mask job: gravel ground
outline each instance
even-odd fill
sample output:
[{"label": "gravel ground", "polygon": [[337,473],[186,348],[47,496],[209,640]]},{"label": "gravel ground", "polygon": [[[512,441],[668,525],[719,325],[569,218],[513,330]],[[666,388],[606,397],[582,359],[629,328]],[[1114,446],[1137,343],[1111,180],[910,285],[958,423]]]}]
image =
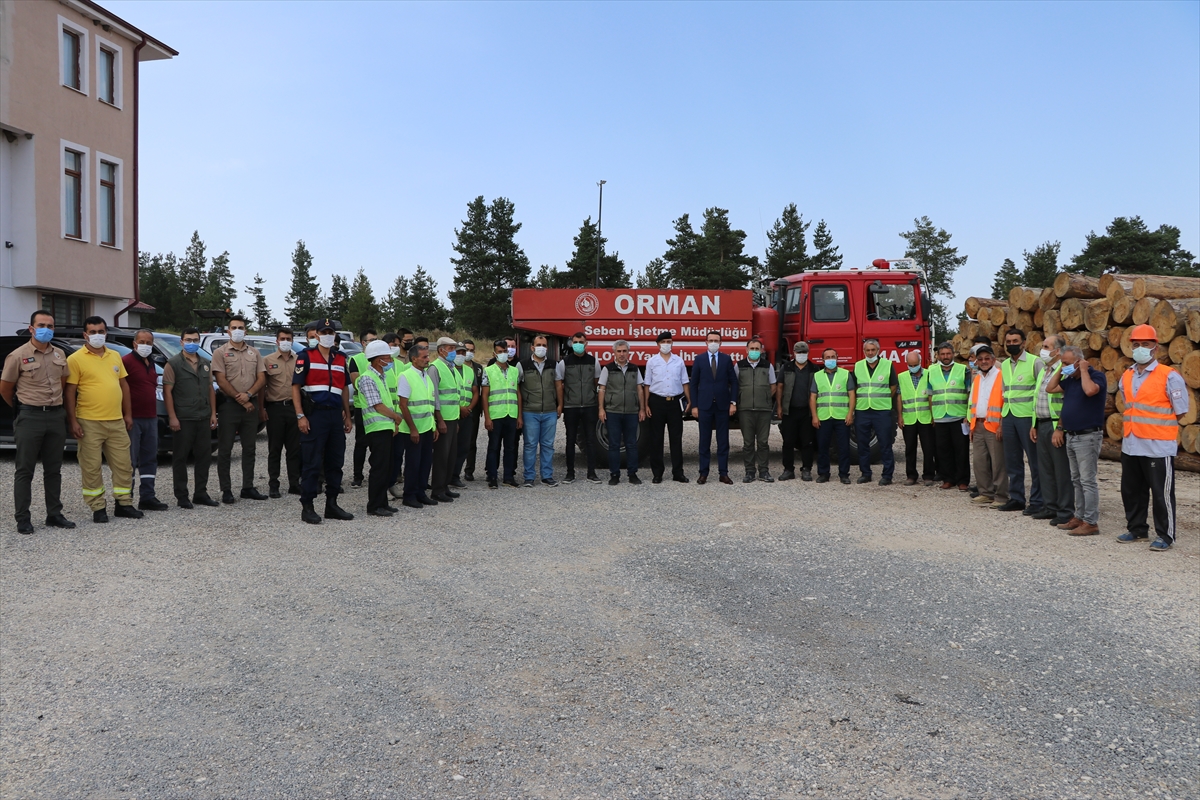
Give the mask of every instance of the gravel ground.
[{"label": "gravel ground", "polygon": [[[1055,798],[1200,797],[1200,579],[1200,475],[1179,475],[1180,544],[1164,555],[1114,541],[1123,530],[1117,465],[1102,461],[1102,536],[1076,540],[1031,519],[968,506],[965,495],[928,488],[814,484],[572,486],[489,492],[480,479],[453,505],[381,519],[364,516],[365,489],[350,490],[343,505],[360,515],[354,522],[304,526],[295,498],[92,524],[79,495],[78,470],[69,459],[63,489],[76,531],[15,535],[10,494],[0,495],[0,793],[5,797],[306,797]],[[12,455],[0,455],[0,483],[12,482]],[[265,440],[260,439],[259,487],[265,489]],[[687,425],[684,449],[695,453],[695,425]],[[740,436],[734,432],[734,474],[740,476]]]}]

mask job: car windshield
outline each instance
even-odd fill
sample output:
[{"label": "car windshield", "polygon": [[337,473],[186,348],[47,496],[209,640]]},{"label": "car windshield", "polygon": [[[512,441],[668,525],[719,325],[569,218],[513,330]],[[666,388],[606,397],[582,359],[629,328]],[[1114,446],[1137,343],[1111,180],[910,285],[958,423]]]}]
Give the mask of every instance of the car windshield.
[{"label": "car windshield", "polygon": [[873,313],[869,308],[867,317],[883,321],[912,320],[916,318],[915,295],[914,286],[907,284],[891,284],[886,286],[888,291],[884,293],[868,293],[874,305]]},{"label": "car windshield", "polygon": [[259,340],[255,339],[250,343],[264,356],[277,352],[277,346],[273,340]]},{"label": "car windshield", "polygon": [[[172,358],[182,352],[182,340],[180,336],[170,334],[154,333],[155,341],[162,350],[168,359]],[[205,359],[211,359],[211,355],[202,349],[198,351],[198,355]]]},{"label": "car windshield", "polygon": [[342,353],[346,355],[354,355],[363,352],[363,348],[360,344],[353,342],[342,342],[340,346]]}]

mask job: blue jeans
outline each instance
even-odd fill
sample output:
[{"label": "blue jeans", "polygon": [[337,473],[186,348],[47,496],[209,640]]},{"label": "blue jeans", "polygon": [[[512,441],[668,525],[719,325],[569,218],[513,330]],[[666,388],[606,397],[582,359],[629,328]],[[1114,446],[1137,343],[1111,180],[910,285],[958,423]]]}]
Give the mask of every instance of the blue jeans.
[{"label": "blue jeans", "polygon": [[542,480],[552,479],[552,460],[558,416],[556,412],[535,413],[531,412],[523,412],[524,450],[524,475],[526,482],[535,480],[535,461],[540,445],[540,470]]},{"label": "blue jeans", "polygon": [[637,439],[639,423],[637,414],[621,414],[607,413],[606,420],[609,442],[608,455],[610,477],[618,477],[620,472],[620,450],[623,439],[626,450],[627,472],[630,477],[635,476],[638,468],[638,460]]},{"label": "blue jeans", "polygon": [[892,411],[880,410],[864,410],[855,412],[855,421],[860,471],[863,476],[871,477],[871,449],[869,445],[872,430],[879,443],[882,459],[882,477],[892,479],[894,472],[893,438],[894,426]]},{"label": "blue jeans", "polygon": [[155,500],[155,481],[157,466],[158,428],[158,417],[151,418],[135,418],[133,427],[129,432],[131,447],[131,461],[132,471],[140,477],[139,500]]},{"label": "blue jeans", "polygon": [[1104,432],[1097,431],[1076,436],[1066,434],[1066,447],[1071,477],[1074,489],[1075,515],[1078,519],[1093,525],[1098,525],[1099,507],[1099,492],[1097,479],[1098,463]]},{"label": "blue jeans", "polygon": [[835,438],[839,453],[839,477],[849,477],[851,463],[849,453],[850,438],[849,429],[843,418],[822,420],[817,431],[817,467],[819,476],[829,476],[831,467],[830,460],[830,444]]},{"label": "blue jeans", "polygon": [[[1029,435],[1034,419],[1019,417],[1010,414],[1002,418],[1001,425],[1002,441],[1009,484],[1009,496],[1011,500],[1031,508],[1043,508],[1043,502],[1040,486],[1040,476],[1038,465],[1037,445],[1029,439]],[[1027,504],[1025,490],[1025,458],[1029,459],[1030,488]]]}]

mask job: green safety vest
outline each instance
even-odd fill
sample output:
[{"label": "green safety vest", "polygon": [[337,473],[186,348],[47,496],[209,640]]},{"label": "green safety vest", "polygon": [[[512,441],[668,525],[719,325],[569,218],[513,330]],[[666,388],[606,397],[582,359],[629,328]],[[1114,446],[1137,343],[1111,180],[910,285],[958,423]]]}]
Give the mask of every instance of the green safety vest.
[{"label": "green safety vest", "polygon": [[[380,413],[373,407],[367,407],[364,400],[363,413],[363,424],[365,433],[369,434],[380,431],[395,432],[396,424],[393,419]],[[378,375],[374,370],[368,367],[366,371],[360,374],[358,381],[359,385],[364,381],[371,381],[376,385],[384,404],[393,411],[397,410],[391,389],[387,385],[386,377]],[[357,396],[361,396],[361,388],[355,386],[360,390]]]},{"label": "green safety vest", "polygon": [[1003,362],[1001,370],[1003,382],[1003,409],[1002,416],[1013,416],[1031,419],[1035,417],[1035,406],[1037,386],[1036,360],[1027,356],[1024,360],[1015,362],[1017,366],[1013,366],[1014,362],[1011,358]]},{"label": "green safety vest", "polygon": [[947,379],[940,362],[933,365],[925,371],[932,394],[932,415],[934,419],[964,419],[967,415],[970,390],[967,381],[966,365],[956,363],[952,364],[950,373]]},{"label": "green safety vest", "polygon": [[[1047,393],[1047,397],[1051,418],[1056,421],[1060,419],[1064,396],[1062,393]],[[1049,373],[1043,376],[1044,382],[1048,382],[1052,375],[1059,374],[1062,365],[1059,361]]]},{"label": "green safety vest", "polygon": [[814,380],[818,390],[817,405],[817,416],[819,420],[834,419],[844,420],[849,411],[849,392],[847,388],[848,384],[849,372],[843,368],[839,368],[835,371],[832,384],[825,369],[814,375]]},{"label": "green safety vest", "polygon": [[503,369],[497,364],[491,364],[484,370],[488,380],[489,395],[488,400],[488,413],[491,419],[517,418],[517,397],[518,377],[516,368],[510,365],[507,369]]},{"label": "green safety vest", "polygon": [[856,381],[856,410],[870,410],[883,411],[890,410],[892,406],[890,387],[890,379],[894,371],[891,361],[880,358],[875,367],[873,375],[865,359],[856,363],[854,370]]},{"label": "green safety vest", "polygon": [[902,403],[901,407],[902,419],[905,425],[920,423],[926,424],[932,422],[933,416],[928,403],[929,391],[928,378],[929,370],[924,370],[918,381],[914,386],[911,372],[907,370],[898,376],[898,381]]},{"label": "green safety vest", "polygon": [[460,381],[457,371],[454,367],[446,363],[444,359],[438,358],[435,364],[438,374],[438,401],[443,421],[454,421],[459,419],[460,413],[461,392]]},{"label": "green safety vest", "polygon": [[[460,388],[460,406],[465,408],[469,406],[472,400],[473,395],[474,371],[472,367],[465,366],[458,367]],[[467,371],[471,372],[470,378],[467,377]]]},{"label": "green safety vest", "polygon": [[[405,376],[410,388],[410,395],[408,399],[408,412],[418,433],[423,433],[433,430],[435,424],[434,409],[434,400],[432,387],[422,379],[423,373],[413,367],[410,374]],[[400,422],[400,432],[407,433],[412,432],[406,422]]]},{"label": "green safety vest", "polygon": [[399,368],[399,364],[394,362],[392,368],[388,370],[384,373],[384,383],[392,398],[392,407],[399,412],[398,378],[401,372]]},{"label": "green safety vest", "polygon": [[[347,376],[351,373],[358,373],[360,377],[371,371],[369,364],[364,353],[357,353],[349,358],[348,363]],[[353,407],[361,410],[365,409],[365,402],[355,386],[355,391],[353,399]]]}]

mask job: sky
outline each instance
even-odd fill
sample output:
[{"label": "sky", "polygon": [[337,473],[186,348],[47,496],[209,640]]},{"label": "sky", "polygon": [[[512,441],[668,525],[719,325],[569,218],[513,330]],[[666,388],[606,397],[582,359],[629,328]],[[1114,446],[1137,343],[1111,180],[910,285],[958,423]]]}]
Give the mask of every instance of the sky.
[{"label": "sky", "polygon": [[848,268],[903,255],[902,232],[927,215],[970,260],[956,275],[952,312],[970,295],[988,295],[996,269],[1047,241],[1061,241],[1064,262],[1117,216],[1140,215],[1152,229],[1164,223],[1181,228],[1183,248],[1200,254],[1200,2],[670,3],[163,2],[102,0],[107,8],[180,52],[178,58],[141,65],[141,250],[181,254],[197,229],[214,255],[228,249],[240,294],[234,306],[250,307],[244,288],[260,273],[275,316],[282,316],[293,247],[303,238],[324,291],[334,273],[351,277],[362,267],[380,299],[397,276],[424,265],[444,294],[453,287],[452,244],[473,197],[507,197],[515,203],[519,240],[532,265],[564,266],[583,219],[597,214],[598,181],[604,179],[603,234],[634,274],[665,251],[676,218],[688,212],[697,228],[706,207],[726,208],[733,226],[746,231],[746,251],[763,258],[767,231],[790,202],[810,221],[825,219]]}]

